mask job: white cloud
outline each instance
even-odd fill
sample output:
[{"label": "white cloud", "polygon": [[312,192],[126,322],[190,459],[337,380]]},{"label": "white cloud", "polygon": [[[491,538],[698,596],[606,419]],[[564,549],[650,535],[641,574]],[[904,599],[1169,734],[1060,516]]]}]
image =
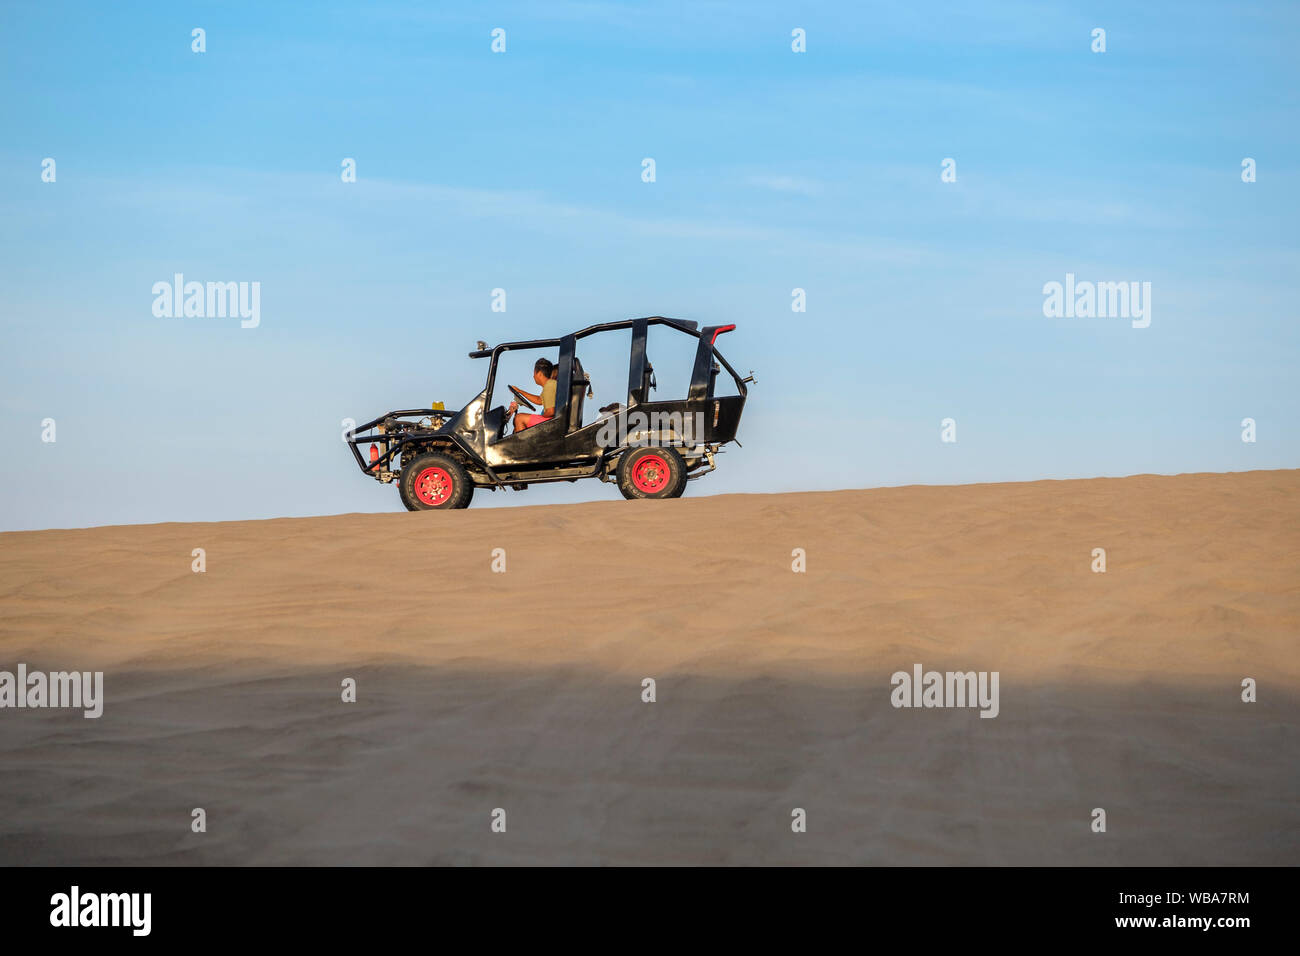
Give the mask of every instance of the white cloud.
[{"label": "white cloud", "polygon": [[795,193],[811,197],[820,194],[823,189],[822,184],[816,181],[793,176],[781,175],[754,174],[747,177],[746,181],[751,185],[775,191]]}]

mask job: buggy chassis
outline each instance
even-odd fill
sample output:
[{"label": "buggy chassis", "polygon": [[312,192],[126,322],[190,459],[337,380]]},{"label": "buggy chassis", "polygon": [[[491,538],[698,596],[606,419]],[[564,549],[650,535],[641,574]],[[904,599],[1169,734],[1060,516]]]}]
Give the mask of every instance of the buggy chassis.
[{"label": "buggy chassis", "polygon": [[[753,373],[743,379],[716,349],[716,339],[736,325],[698,327],[693,321],[654,316],[592,325],[563,337],[503,343],[489,348],[483,341],[469,357],[489,360],[485,388],[459,411],[431,408],[393,410],[349,431],[344,437],[362,473],[382,483],[398,482],[404,504],[411,510],[466,506],[474,488],[526,488],[528,484],[593,478],[618,483],[626,497],[678,497],[687,482],[716,469],[715,456],[735,437]],[[559,347],[555,416],[514,434],[502,434],[508,420],[504,406],[489,408],[501,355],[507,351],[546,349]],[[582,425],[583,402],[591,385],[576,354],[579,341],[598,332],[632,330],[626,401],[603,408],[601,419]],[[650,395],[658,387],[647,349],[648,329],[659,325],[698,339],[686,398],[662,401]],[[738,395],[714,396],[714,383],[723,370],[734,379]],[[401,479],[413,463],[430,456],[431,466],[420,474],[420,486]],[[635,456],[640,472],[625,477],[620,466]],[[371,445],[368,461],[360,449],[367,443]],[[422,492],[441,486],[443,494]],[[658,454],[639,451],[643,448],[661,449]]]}]

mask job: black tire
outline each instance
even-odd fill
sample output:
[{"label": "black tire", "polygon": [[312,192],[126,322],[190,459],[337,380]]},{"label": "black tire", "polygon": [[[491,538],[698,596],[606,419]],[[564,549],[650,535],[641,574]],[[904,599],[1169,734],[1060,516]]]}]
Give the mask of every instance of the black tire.
[{"label": "black tire", "polygon": [[[400,479],[396,482],[399,492],[399,497],[407,511],[427,510],[425,508],[413,506],[411,502],[407,500],[401,489]],[[460,507],[465,508],[469,506],[472,501],[474,487],[471,483],[465,502]]]},{"label": "black tire", "polygon": [[686,466],[680,454],[672,448],[645,447],[633,449],[621,456],[617,471],[617,482],[620,491],[626,499],[663,499],[680,497],[686,485]]},{"label": "black tire", "polygon": [[443,510],[467,508],[472,498],[473,485],[463,466],[453,458],[446,454],[434,452],[423,454],[403,464],[403,468],[398,481],[399,494],[404,505],[409,511]]}]

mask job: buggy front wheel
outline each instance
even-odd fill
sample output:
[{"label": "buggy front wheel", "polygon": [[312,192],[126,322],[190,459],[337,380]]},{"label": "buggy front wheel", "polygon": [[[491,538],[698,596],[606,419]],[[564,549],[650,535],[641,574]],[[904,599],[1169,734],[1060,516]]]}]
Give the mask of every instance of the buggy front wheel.
[{"label": "buggy front wheel", "polygon": [[464,468],[453,458],[443,453],[426,453],[404,464],[398,483],[401,500],[408,510],[415,511],[460,509],[468,506],[472,497],[473,485]]}]

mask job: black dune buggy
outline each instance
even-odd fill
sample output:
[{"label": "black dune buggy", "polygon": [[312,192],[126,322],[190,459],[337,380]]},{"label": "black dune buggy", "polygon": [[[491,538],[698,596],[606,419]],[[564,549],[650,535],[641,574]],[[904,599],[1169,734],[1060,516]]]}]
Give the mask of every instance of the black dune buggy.
[{"label": "black dune buggy", "polygon": [[[687,481],[712,471],[721,446],[734,441],[752,374],[743,379],[714,347],[718,336],[735,328],[731,325],[698,327],[696,322],[655,316],[594,325],[560,338],[505,343],[490,347],[481,341],[469,357],[489,359],[486,387],[459,412],[435,408],[394,410],[348,432],[345,437],[362,472],[382,483],[396,483],[404,506],[413,511],[468,507],[475,487],[523,489],[534,483],[596,478],[617,484],[625,498],[674,498],[682,495]],[[499,358],[505,351],[545,349],[559,347],[554,416],[515,433],[503,434],[508,418],[505,406],[490,407]],[[592,387],[576,354],[580,340],[600,333],[628,329],[632,332],[626,402],[603,407],[599,419],[583,425],[583,402]],[[687,397],[663,401],[649,395],[658,386],[646,347],[649,327],[661,326],[698,339]],[[738,394],[715,397],[715,380],[723,369],[734,379]],[[516,387],[509,386],[521,408],[536,407]],[[368,459],[360,450],[368,442]]]}]

